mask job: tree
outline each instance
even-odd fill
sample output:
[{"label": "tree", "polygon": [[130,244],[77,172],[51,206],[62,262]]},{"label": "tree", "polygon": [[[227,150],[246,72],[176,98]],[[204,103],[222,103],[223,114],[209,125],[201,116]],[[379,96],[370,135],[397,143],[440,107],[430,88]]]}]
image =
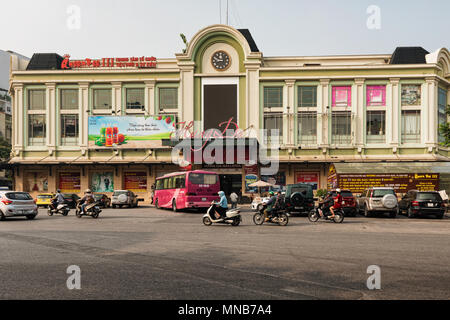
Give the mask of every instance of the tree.
[{"label": "tree", "polygon": [[8,161],[10,158],[11,150],[11,146],[9,142],[7,141],[2,137],[0,137],[0,161]]},{"label": "tree", "polygon": [[[440,127],[440,132],[443,136],[444,138],[444,142],[441,143],[442,145],[446,147],[450,147],[450,124],[448,121],[444,124],[441,124]],[[450,116],[450,105],[447,109],[447,116]]]}]

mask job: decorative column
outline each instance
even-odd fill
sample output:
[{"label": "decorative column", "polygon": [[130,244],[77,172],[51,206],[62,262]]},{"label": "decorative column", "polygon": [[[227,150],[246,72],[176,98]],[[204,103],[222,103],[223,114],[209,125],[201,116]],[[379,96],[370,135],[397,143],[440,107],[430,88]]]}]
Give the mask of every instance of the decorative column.
[{"label": "decorative column", "polygon": [[117,115],[122,115],[122,83],[120,82],[112,82],[112,107],[112,111],[114,111],[116,116]]},{"label": "decorative column", "polygon": [[354,124],[353,128],[356,147],[361,148],[364,146],[364,139],[365,135],[364,128],[365,110],[364,109],[364,85],[365,79],[355,79],[356,95],[355,103],[352,106],[352,112],[354,115]]},{"label": "decorative column", "polygon": [[89,106],[89,83],[85,82],[79,84],[79,137],[79,141],[82,152],[87,152],[85,151],[88,147],[88,122],[90,113]]},{"label": "decorative column", "polygon": [[317,103],[317,110],[318,114],[317,125],[317,135],[318,143],[321,148],[327,148],[329,144],[328,141],[328,128],[329,94],[329,89],[330,79],[321,79],[320,84],[318,88]]},{"label": "decorative column", "polygon": [[391,139],[388,141],[392,148],[396,148],[399,146],[400,138],[399,136],[401,131],[400,119],[401,113],[401,109],[399,92],[400,92],[399,84],[400,78],[391,78],[388,87],[388,94],[391,98],[390,103],[391,107],[386,111],[390,112],[390,122],[386,127],[391,129]]},{"label": "decorative column", "polygon": [[25,109],[23,95],[23,84],[13,84],[14,95],[13,100],[13,110],[12,115],[13,119],[12,124],[13,140],[14,138],[13,145],[13,149],[15,156],[19,156],[24,147],[24,143],[26,138],[28,138],[24,136],[24,125],[26,122],[24,115]]},{"label": "decorative column", "polygon": [[156,80],[149,80],[144,82],[145,84],[145,112],[147,116],[151,115],[155,115],[155,90]]},{"label": "decorative column", "polygon": [[425,122],[423,128],[424,133],[425,131],[425,143],[428,148],[435,146],[438,142],[438,111],[437,107],[438,101],[438,82],[435,77],[426,78],[426,97],[427,99],[423,101],[422,106],[423,104],[422,112]]},{"label": "decorative column", "polygon": [[253,127],[254,130],[250,130],[250,137],[253,138],[261,139],[259,130],[260,128],[260,116],[259,82],[259,69],[262,63],[258,60],[256,61],[248,61],[244,62],[245,67],[246,71],[246,77],[247,95],[246,99],[247,107],[246,111],[247,127]]},{"label": "decorative column", "polygon": [[[182,99],[180,100],[181,104],[178,109],[182,111],[181,112],[180,116],[183,122],[188,123],[195,120],[194,95],[194,74],[195,62],[189,61],[184,62],[179,62],[178,65],[180,69],[180,92]],[[195,128],[195,130],[199,130],[201,128]]]},{"label": "decorative column", "polygon": [[294,144],[294,121],[296,108],[295,105],[295,92],[294,94],[295,86],[295,80],[286,80],[287,94],[286,104],[284,109],[284,113],[286,113],[286,121],[283,121],[286,134],[284,135],[285,137],[283,141],[286,145],[291,146]]},{"label": "decorative column", "polygon": [[57,136],[58,134],[57,129],[57,125],[60,119],[57,119],[56,100],[56,83],[46,83],[46,138],[48,150],[49,150],[49,154],[54,152],[56,150]]}]

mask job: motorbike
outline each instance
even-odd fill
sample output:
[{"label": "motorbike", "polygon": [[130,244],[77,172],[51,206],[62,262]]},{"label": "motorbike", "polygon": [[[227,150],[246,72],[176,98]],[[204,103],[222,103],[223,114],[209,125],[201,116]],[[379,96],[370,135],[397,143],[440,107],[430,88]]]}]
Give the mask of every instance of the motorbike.
[{"label": "motorbike", "polygon": [[86,206],[85,211],[85,213],[82,213],[81,202],[78,202],[76,207],[75,214],[77,218],[80,218],[85,215],[90,216],[95,219],[97,219],[102,211],[100,208],[100,202],[98,201],[95,202]]},{"label": "motorbike", "polygon": [[240,212],[238,209],[232,209],[226,212],[226,213],[225,217],[217,218],[216,215],[216,211],[217,203],[213,202],[207,212],[203,217],[203,224],[206,226],[210,226],[214,223],[225,224],[230,224],[233,226],[237,226],[241,223],[242,219]]},{"label": "motorbike", "polygon": [[66,216],[69,214],[70,210],[69,206],[66,204],[60,204],[54,209],[50,206],[48,207],[47,212],[49,216],[53,216],[55,214],[60,214],[64,216]]},{"label": "motorbike", "polygon": [[322,211],[323,216],[320,216],[319,209],[319,207],[317,207],[310,211],[308,218],[309,220],[314,223],[318,221],[319,219],[323,219],[327,221],[332,221],[336,223],[342,223],[344,220],[344,211],[341,209],[343,208],[335,210],[335,216],[333,219],[331,216],[331,212],[329,209],[323,210]]},{"label": "motorbike", "polygon": [[[280,225],[281,226],[286,226],[289,222],[289,217],[285,210],[281,208],[275,208],[270,212],[269,211],[268,216],[269,220],[267,222],[267,223],[271,223]],[[264,203],[262,207],[253,217],[253,222],[257,225],[263,225],[266,221],[265,220],[264,212],[268,206]]]}]

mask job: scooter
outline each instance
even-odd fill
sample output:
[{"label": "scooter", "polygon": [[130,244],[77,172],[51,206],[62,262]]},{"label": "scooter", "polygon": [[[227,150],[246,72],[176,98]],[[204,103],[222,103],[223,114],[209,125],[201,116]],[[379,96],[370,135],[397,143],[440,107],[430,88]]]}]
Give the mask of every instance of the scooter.
[{"label": "scooter", "polygon": [[332,215],[329,209],[323,210],[322,211],[322,215],[324,216],[320,216],[319,209],[320,208],[316,208],[312,210],[311,210],[308,216],[308,218],[311,222],[315,223],[316,222],[320,219],[322,219],[335,222],[336,223],[342,223],[344,220],[344,213],[342,209],[339,209],[335,210],[335,217],[333,218],[330,216]]},{"label": "scooter", "polygon": [[55,214],[60,214],[64,216],[66,216],[69,214],[70,210],[69,206],[66,204],[59,204],[56,209],[52,209],[49,205],[47,212],[49,216],[53,216]]},{"label": "scooter", "polygon": [[226,224],[230,224],[233,226],[237,226],[241,223],[242,219],[242,218],[238,209],[232,209],[226,212],[226,216],[223,218],[218,218],[214,215],[216,215],[216,211],[217,203],[213,202],[207,212],[203,217],[203,222],[205,226],[210,226],[214,223]]},{"label": "scooter", "polygon": [[[277,224],[281,226],[286,226],[289,222],[289,217],[287,213],[282,209],[274,209],[268,214],[268,218],[269,220],[265,223],[270,223]],[[253,216],[253,220],[256,226],[257,225],[263,225],[265,222],[264,210],[268,207],[265,203],[257,213]]]},{"label": "scooter", "polygon": [[99,206],[100,202],[98,201],[86,206],[85,211],[85,213],[82,213],[81,203],[79,201],[77,204],[75,213],[77,218],[80,218],[85,215],[87,216],[91,216],[92,218],[97,219],[102,211]]}]

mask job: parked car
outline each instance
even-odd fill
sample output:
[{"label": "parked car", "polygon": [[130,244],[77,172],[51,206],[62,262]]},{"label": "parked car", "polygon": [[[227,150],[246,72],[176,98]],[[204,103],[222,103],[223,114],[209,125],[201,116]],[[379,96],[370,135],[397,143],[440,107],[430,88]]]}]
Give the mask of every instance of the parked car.
[{"label": "parked car", "polygon": [[124,206],[128,206],[129,208],[136,207],[138,206],[138,202],[139,202],[137,197],[132,191],[126,190],[115,190],[112,197],[112,203],[111,201],[112,208],[116,208],[118,206],[120,209]]},{"label": "parked car", "polygon": [[290,214],[294,213],[301,214],[308,214],[314,207],[314,202],[313,187],[309,184],[300,183],[298,184],[287,185],[286,189],[285,200],[286,209]]},{"label": "parked car", "polygon": [[[354,217],[357,215],[356,200],[356,199],[353,194],[350,190],[341,190],[341,194],[343,198],[342,204],[342,208],[344,212],[344,214],[350,216]],[[336,190],[332,190],[331,193],[333,198],[337,196]]]},{"label": "parked car", "polygon": [[38,212],[38,208],[34,200],[29,193],[25,192],[5,191],[0,191],[0,220],[4,220],[8,217],[25,217],[29,220],[33,220],[37,216]]},{"label": "parked car", "polygon": [[105,208],[109,208],[111,205],[111,198],[104,194],[94,194],[94,197],[95,201],[98,201],[100,205],[100,207]]},{"label": "parked car", "polygon": [[77,194],[69,194],[66,193],[62,194],[65,200],[65,203],[70,207],[68,208],[74,209],[76,208],[77,202],[80,198]]},{"label": "parked car", "polygon": [[254,199],[251,204],[251,209],[255,211],[260,211],[263,205],[269,201],[271,199],[268,197],[258,197]]},{"label": "parked car", "polygon": [[36,205],[39,207],[47,208],[51,203],[51,200],[54,196],[54,194],[48,193],[42,193],[44,194],[39,194],[36,199]]},{"label": "parked car", "polygon": [[445,213],[446,208],[441,196],[438,192],[430,191],[424,192],[415,190],[411,190],[405,194],[403,198],[399,202],[399,208],[401,212],[407,214],[408,218],[413,218],[417,216],[424,215],[435,215],[438,219],[442,219]]},{"label": "parked car", "polygon": [[357,199],[357,207],[359,212],[362,213],[367,217],[371,216],[377,213],[388,213],[391,218],[395,218],[399,214],[398,201],[397,196],[393,188],[385,187],[373,187],[364,191]]}]

